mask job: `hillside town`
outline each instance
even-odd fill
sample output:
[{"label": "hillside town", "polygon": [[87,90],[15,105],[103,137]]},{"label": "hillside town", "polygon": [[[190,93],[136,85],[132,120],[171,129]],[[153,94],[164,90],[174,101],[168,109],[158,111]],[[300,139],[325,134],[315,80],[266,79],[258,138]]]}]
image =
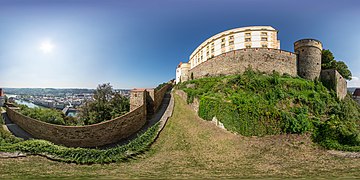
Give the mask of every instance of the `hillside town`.
[{"label": "hillside town", "polygon": [[[54,90],[50,93],[42,94],[38,93],[39,90],[34,91],[28,90],[24,93],[24,90],[20,89],[15,90],[11,89],[11,94],[5,93],[4,89],[0,89],[0,106],[3,106],[5,102],[5,95],[8,99],[8,102],[12,103],[16,103],[28,105],[34,105],[34,107],[42,107],[55,109],[62,110],[65,115],[70,116],[75,116],[77,110],[84,102],[93,100],[93,92],[87,91],[77,91],[74,94],[73,90],[68,90],[67,92],[63,92],[59,93],[59,91]],[[115,91],[119,92],[123,96],[130,97],[130,91],[121,89]]]}]

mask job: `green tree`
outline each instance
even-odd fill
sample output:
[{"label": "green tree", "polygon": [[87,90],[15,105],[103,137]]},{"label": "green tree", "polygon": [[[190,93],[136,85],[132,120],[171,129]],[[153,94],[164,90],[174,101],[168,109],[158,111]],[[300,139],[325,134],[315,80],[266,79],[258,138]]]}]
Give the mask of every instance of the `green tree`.
[{"label": "green tree", "polygon": [[112,86],[108,83],[99,85],[94,93],[94,100],[86,102],[80,109],[79,118],[83,121],[85,125],[93,124],[112,119],[119,116],[124,114],[129,111],[130,107],[129,100],[128,98],[124,97],[117,92],[114,92]]},{"label": "green tree", "polygon": [[351,80],[352,75],[351,72],[348,67],[343,61],[339,61],[335,60],[335,58],[333,54],[330,50],[322,50],[322,57],[321,61],[322,69],[336,69],[345,79],[350,80]]}]

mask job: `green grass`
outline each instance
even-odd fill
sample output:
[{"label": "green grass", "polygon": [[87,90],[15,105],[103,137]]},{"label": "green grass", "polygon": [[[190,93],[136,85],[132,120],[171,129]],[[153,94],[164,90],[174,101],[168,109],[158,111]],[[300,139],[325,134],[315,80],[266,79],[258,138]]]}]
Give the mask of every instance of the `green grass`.
[{"label": "green grass", "polygon": [[176,95],[174,112],[157,140],[146,153],[134,157],[125,162],[105,164],[79,165],[72,163],[67,163],[52,161],[40,156],[31,156],[23,158],[0,159],[0,179],[46,179],[50,178],[75,179],[157,179],[239,179],[244,178],[249,179],[290,178],[327,178],[356,178],[360,176],[360,158],[356,159],[337,157],[329,154],[322,148],[312,142],[308,134],[299,135],[295,134],[287,135],[278,135],[259,137],[247,137],[232,134],[217,127],[209,122],[199,119],[193,111]]},{"label": "green grass", "polygon": [[258,73],[248,70],[242,75],[237,75],[217,77],[212,77],[188,81],[177,86],[188,94],[188,103],[192,102],[194,98],[199,98],[200,102],[198,115],[206,120],[211,120],[215,116],[223,123],[226,129],[247,136],[255,136],[274,135],[288,133],[294,133],[299,134],[311,132],[315,141],[327,148],[332,149],[359,151],[360,147],[359,124],[360,126],[360,108],[348,95],[342,102],[336,97],[336,93],[327,89],[319,81],[310,81],[299,78],[295,78],[288,76],[281,76],[276,73],[269,75]]}]

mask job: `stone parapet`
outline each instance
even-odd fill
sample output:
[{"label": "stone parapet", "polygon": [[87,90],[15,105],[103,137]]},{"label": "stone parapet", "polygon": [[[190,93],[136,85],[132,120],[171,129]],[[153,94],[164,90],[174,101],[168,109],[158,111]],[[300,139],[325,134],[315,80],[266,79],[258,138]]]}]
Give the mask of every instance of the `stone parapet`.
[{"label": "stone parapet", "polygon": [[64,126],[51,124],[22,115],[11,108],[6,109],[8,115],[11,120],[24,130],[36,138],[50,141],[56,144],[61,144],[70,147],[97,147],[117,142],[120,140],[125,138],[138,131],[146,122],[146,106],[142,105],[136,109],[124,115],[111,120],[105,121],[97,124],[81,126]]}]

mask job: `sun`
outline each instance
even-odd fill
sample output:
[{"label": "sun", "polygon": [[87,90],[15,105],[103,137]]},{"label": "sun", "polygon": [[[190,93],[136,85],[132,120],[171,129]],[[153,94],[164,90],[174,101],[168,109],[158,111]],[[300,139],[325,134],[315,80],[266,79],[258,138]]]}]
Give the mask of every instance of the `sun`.
[{"label": "sun", "polygon": [[43,53],[47,54],[52,52],[55,47],[55,46],[51,41],[47,40],[45,41],[43,41],[40,45],[40,49]]}]

